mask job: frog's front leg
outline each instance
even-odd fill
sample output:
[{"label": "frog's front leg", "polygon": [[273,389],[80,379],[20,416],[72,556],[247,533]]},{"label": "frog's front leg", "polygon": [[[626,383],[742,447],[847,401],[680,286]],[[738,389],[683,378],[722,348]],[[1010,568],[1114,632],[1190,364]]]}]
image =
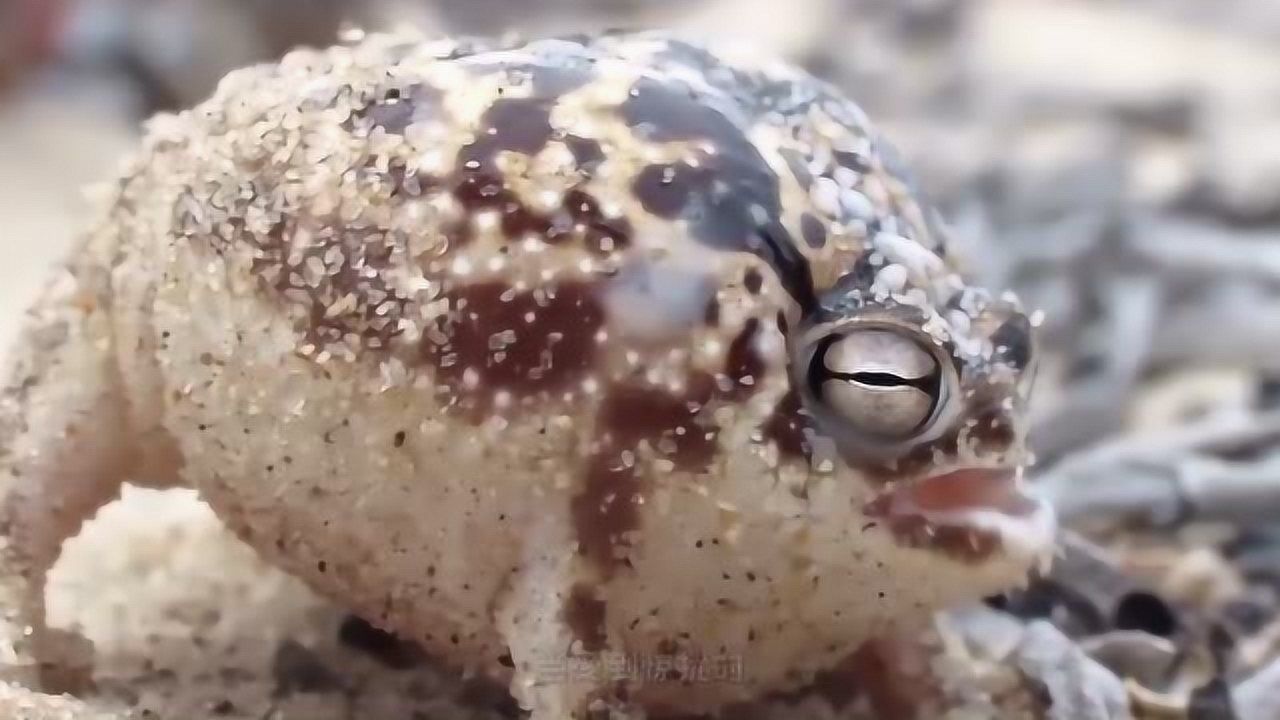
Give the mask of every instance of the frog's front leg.
[{"label": "frog's front leg", "polygon": [[[78,533],[83,523],[116,495],[140,456],[131,433],[127,403],[116,360],[105,272],[84,267],[61,271],[29,313],[26,326],[9,355],[6,376],[0,390],[0,609],[0,681],[64,686],[87,670],[88,643],[69,634],[50,631],[45,625],[44,590],[48,573],[66,540]],[[84,659],[70,667],[64,662],[76,655]]]},{"label": "frog's front leg", "polygon": [[578,581],[583,571],[573,543],[565,531],[567,523],[557,523],[550,515],[526,537],[524,561],[496,605],[494,621],[507,643],[515,667],[510,691],[523,708],[531,711],[530,720],[562,720],[615,715],[610,710],[624,710],[625,717],[641,717],[619,703],[595,663],[583,664],[575,661],[587,659],[570,616],[574,595],[585,591],[587,585]]}]

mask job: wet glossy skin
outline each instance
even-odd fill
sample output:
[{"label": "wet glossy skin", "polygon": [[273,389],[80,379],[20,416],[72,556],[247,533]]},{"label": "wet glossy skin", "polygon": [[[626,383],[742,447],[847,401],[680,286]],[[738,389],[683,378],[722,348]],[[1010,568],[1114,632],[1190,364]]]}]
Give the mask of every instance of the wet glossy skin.
[{"label": "wet glossy skin", "polygon": [[[1021,406],[1031,354],[1030,324],[1014,302],[966,285],[949,266],[941,234],[861,112],[824,85],[785,66],[761,66],[660,36],[620,36],[537,42],[517,49],[383,37],[230,75],[208,104],[157,124],[89,245],[81,277],[109,268],[111,341],[129,399],[130,435],[175,464],[235,530],[262,553],[377,623],[419,641],[457,663],[512,679],[514,693],[542,719],[581,713],[592,700],[694,712],[796,686],[871,639],[949,603],[968,601],[1015,583],[1047,549],[1050,520],[1006,481],[1023,459]],[[814,367],[831,342],[856,326],[882,328],[918,346],[938,371],[901,392],[943,392],[917,434],[891,438],[876,431],[874,412],[857,431],[825,401]],[[555,673],[567,651],[610,657],[732,658],[741,672],[730,682],[638,673],[570,683]]]}]

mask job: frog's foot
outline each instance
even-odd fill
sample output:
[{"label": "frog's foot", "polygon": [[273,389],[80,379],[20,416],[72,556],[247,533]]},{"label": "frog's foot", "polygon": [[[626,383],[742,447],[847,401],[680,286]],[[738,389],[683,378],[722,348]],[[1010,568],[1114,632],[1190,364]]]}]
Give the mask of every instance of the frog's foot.
[{"label": "frog's foot", "polygon": [[78,279],[70,276],[52,284],[31,313],[29,325],[19,338],[0,391],[0,609],[0,682],[15,682],[57,690],[74,689],[90,676],[88,642],[65,633],[51,631],[45,626],[44,592],[47,574],[59,555],[64,541],[78,533],[83,523],[117,494],[121,485],[136,463],[129,432],[128,413],[112,350],[110,325],[106,310]]},{"label": "frog's foot", "polygon": [[[34,567],[22,553],[11,551],[12,544],[0,551],[0,606],[5,609],[0,621],[0,682],[13,682],[28,687],[37,687],[56,692],[78,693],[90,688],[92,670],[92,642],[80,635],[70,631],[47,627],[44,623],[43,591],[48,567]],[[2,537],[0,541],[10,542],[12,538]]]}]

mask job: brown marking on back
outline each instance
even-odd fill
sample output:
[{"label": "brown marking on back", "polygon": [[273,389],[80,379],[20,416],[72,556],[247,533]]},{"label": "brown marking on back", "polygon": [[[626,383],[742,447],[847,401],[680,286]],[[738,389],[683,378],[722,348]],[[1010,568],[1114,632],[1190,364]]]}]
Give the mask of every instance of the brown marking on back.
[{"label": "brown marking on back", "polygon": [[[526,86],[533,94],[525,98],[499,97],[481,116],[476,138],[457,152],[454,171],[443,177],[410,171],[404,158],[390,157],[384,171],[371,156],[347,176],[361,196],[377,202],[392,203],[442,192],[451,194],[461,209],[460,217],[442,220],[438,229],[450,249],[464,248],[475,239],[474,217],[481,212],[496,212],[505,237],[515,240],[533,236],[552,244],[577,240],[593,253],[606,254],[629,244],[632,229],[625,219],[605,216],[594,197],[579,189],[569,192],[560,208],[548,214],[531,209],[513,192],[496,163],[500,152],[535,155],[555,139],[566,143],[577,159],[585,179],[604,156],[598,141],[554,130],[549,115],[558,97],[591,80],[590,66],[497,65],[474,71],[506,70],[509,84]],[[285,208],[285,218],[264,238],[244,233],[244,215],[250,202],[237,197],[224,226],[254,246],[253,271],[266,289],[303,308],[307,319],[299,322],[300,343],[311,356],[356,334],[364,348],[384,348],[402,332],[401,323],[409,300],[396,294],[384,276],[395,252],[408,246],[405,240],[377,227],[363,227],[339,218],[308,218],[304,208]],[[439,88],[421,83],[384,89],[340,123],[343,129],[359,137],[375,131],[401,135],[414,123],[435,118],[445,122]],[[285,180],[270,173],[282,168],[265,167],[256,173],[251,195],[256,199],[269,191],[257,184],[281,183]],[[344,252],[341,266],[325,266],[325,278],[309,278],[317,261],[326,261],[337,248]],[[305,248],[294,247],[294,236],[304,224],[314,237]],[[349,294],[356,300],[355,306],[330,316],[329,309]],[[595,306],[583,315],[586,322],[599,321],[602,313]],[[199,227],[196,217],[178,217],[179,227]],[[423,258],[407,258],[409,263],[425,269]]]},{"label": "brown marking on back", "polygon": [[573,634],[574,638],[581,642],[584,651],[594,653],[604,650],[607,644],[607,634],[605,626],[607,607],[605,602],[597,598],[591,586],[579,583],[572,586],[569,596],[563,608],[563,620]]},{"label": "brown marking on back", "polygon": [[472,238],[469,217],[479,212],[490,211],[498,213],[501,227],[505,236],[513,241],[533,235],[554,246],[579,237],[588,251],[604,256],[629,246],[633,229],[627,219],[606,216],[593,196],[578,187],[565,193],[561,211],[545,214],[530,209],[507,185],[501,174],[487,170],[468,170],[461,173],[453,189],[453,195],[467,212],[467,217],[445,229],[454,246],[466,245]]},{"label": "brown marking on back", "polygon": [[581,189],[575,189],[566,193],[563,206],[576,223],[582,226],[587,249],[597,254],[604,255],[629,246],[632,234],[632,227],[625,217],[612,218],[605,215],[594,197]]},{"label": "brown marking on back", "polygon": [[679,217],[691,200],[692,194],[698,189],[708,185],[713,179],[709,170],[694,168],[684,164],[674,165],[651,165],[646,167],[637,175],[632,187],[634,193],[647,213],[666,219],[674,219]]},{"label": "brown marking on back", "polygon": [[473,237],[469,218],[480,212],[491,211],[498,213],[504,236],[514,240],[530,235],[539,236],[551,244],[567,237],[571,229],[567,218],[561,219],[559,223],[553,218],[530,210],[507,185],[501,174],[490,170],[467,170],[458,177],[453,188],[453,196],[467,212],[467,217],[449,228],[453,235],[452,239],[457,246],[466,245]]},{"label": "brown marking on back", "polygon": [[[478,420],[491,408],[496,392],[505,391],[518,399],[567,388],[586,377],[593,366],[599,347],[596,337],[604,322],[604,312],[591,285],[577,281],[520,293],[502,282],[488,282],[459,287],[447,293],[451,312],[435,321],[435,332],[425,332],[420,348],[424,358],[437,369],[437,377],[459,401],[457,406]],[[467,386],[467,371],[474,373],[474,384]]]},{"label": "brown marking on back", "polygon": [[377,99],[364,108],[354,111],[344,125],[346,129],[353,130],[366,122],[372,127],[381,127],[386,133],[403,135],[408,127],[416,122],[438,113],[442,97],[439,89],[426,84],[418,83],[405,88],[390,88]]},{"label": "brown marking on back", "polygon": [[765,362],[760,356],[755,346],[761,322],[756,318],[751,318],[731,343],[727,353],[725,369],[725,374],[733,383],[733,387],[727,394],[728,399],[740,400],[751,395],[762,381],[765,370]]},{"label": "brown marking on back", "polygon": [[755,346],[762,325],[757,318],[750,318],[729,346],[723,373],[732,385],[718,385],[714,377],[699,372],[691,376],[683,396],[674,396],[656,388],[622,384],[611,386],[598,411],[596,422],[596,447],[585,463],[583,490],[572,500],[572,513],[581,551],[608,579],[625,560],[619,554],[627,545],[626,534],[638,528],[638,503],[642,496],[644,471],[637,450],[643,443],[674,464],[676,471],[706,472],[718,451],[718,428],[710,421],[709,407],[722,402],[740,402],[751,395],[764,377],[766,367]]},{"label": "brown marking on back", "polygon": [[629,544],[624,535],[638,527],[638,508],[640,485],[637,469],[624,464],[620,451],[592,453],[585,466],[583,488],[571,501],[570,510],[578,541],[579,552],[608,579],[624,561],[614,549]]},{"label": "brown marking on back", "polygon": [[499,98],[483,114],[475,141],[462,148],[458,156],[458,165],[466,170],[494,170],[494,162],[500,152],[507,151],[533,156],[542,150],[552,138],[553,132],[550,122],[550,101],[536,98]]},{"label": "brown marking on back", "polygon": [[703,322],[707,327],[717,327],[720,322],[720,304],[717,297],[713,295],[708,301],[704,309]]},{"label": "brown marking on back", "polygon": [[[397,294],[383,276],[397,250],[406,247],[406,240],[382,228],[363,226],[338,218],[314,218],[302,208],[287,209],[283,218],[263,237],[244,233],[243,209],[234,207],[226,224],[236,236],[255,247],[252,269],[261,286],[304,310],[305,317],[296,327],[307,355],[313,356],[356,335],[363,349],[383,350],[402,332],[401,323],[409,300]],[[534,234],[554,241],[557,230],[569,236],[574,219],[568,212],[551,219],[528,210],[489,165],[498,151],[537,152],[552,134],[543,101],[499,101],[484,115],[486,133],[460,153],[459,168],[449,179],[409,172],[403,159],[391,159],[385,172],[369,162],[353,176],[363,195],[390,201],[403,197],[416,197],[448,187],[465,212],[462,218],[444,223],[440,230],[453,248],[465,246],[472,238],[471,218],[480,211],[498,211],[504,233],[513,238]],[[439,90],[420,84],[388,91],[342,124],[350,133],[377,126],[390,133],[403,133],[412,122],[438,111]],[[584,323],[602,323],[602,311],[595,305],[578,314]],[[305,229],[311,236],[305,245],[296,243],[297,232]],[[338,314],[328,312],[339,301],[352,305]],[[179,218],[180,228],[195,221]],[[254,186],[254,198],[266,191]],[[588,229],[598,235],[604,231],[594,226]],[[522,383],[511,382],[514,393]]]},{"label": "brown marking on back", "polygon": [[[533,156],[539,153],[558,135],[551,125],[550,116],[555,94],[523,98],[499,98],[483,114],[476,140],[461,149],[456,160],[458,170],[454,179],[454,196],[469,213],[486,210],[498,211],[504,235],[514,240],[533,234],[552,244],[567,240],[579,231],[588,250],[603,255],[626,246],[630,242],[631,226],[624,218],[605,217],[594,197],[580,189],[569,190],[562,204],[563,212],[545,214],[530,210],[508,186],[496,163],[499,153],[510,152]],[[598,142],[576,136],[563,136],[563,140],[574,156],[584,177],[588,177],[603,156]],[[469,232],[460,232],[457,239],[464,245],[470,238]]]},{"label": "brown marking on back", "polygon": [[777,176],[748,135],[721,103],[725,100],[718,93],[698,91],[677,80],[645,77],[637,81],[617,112],[639,137],[654,142],[701,140],[706,145],[695,160],[666,165],[654,165],[644,168],[632,183],[632,192],[648,212],[667,219],[683,218],[689,238],[707,247],[720,251],[752,253],[770,265],[783,288],[806,310],[816,303],[810,266],[782,221],[782,204]]},{"label": "brown marking on back", "polygon": [[710,377],[703,375],[693,379],[685,396],[676,398],[657,389],[625,385],[613,386],[604,399],[596,419],[597,446],[587,460],[582,491],[571,501],[571,511],[579,542],[579,551],[608,579],[624,561],[617,552],[627,546],[626,534],[639,526],[637,503],[641,497],[643,472],[636,451],[643,442],[674,463],[678,470],[700,472],[708,467],[716,451],[716,429],[701,426],[698,415],[712,397],[715,385]]},{"label": "brown marking on back", "polygon": [[703,375],[694,375],[683,397],[672,396],[656,389],[623,385],[612,388],[603,403],[597,421],[597,431],[622,448],[633,448],[643,440],[655,445],[663,439],[673,442],[671,452],[664,452],[681,470],[698,471],[706,469],[715,451],[715,431],[698,426],[699,414],[712,398],[715,385],[710,377]]},{"label": "brown marking on back", "polygon": [[812,420],[803,409],[798,394],[791,388],[781,399],[761,428],[764,439],[775,443],[782,458],[808,460],[813,452],[804,431],[812,426]]},{"label": "brown marking on back", "polygon": [[[536,98],[502,98],[495,101],[484,114],[475,140],[462,148],[456,159],[456,171],[452,179],[453,195],[470,216],[482,211],[498,212],[504,234],[509,238],[516,239],[532,233],[554,242],[553,219],[530,210],[508,186],[496,163],[498,154],[505,151],[534,155],[547,145],[553,134],[550,122],[550,102]],[[473,238],[467,218],[449,229],[451,240],[457,247],[467,244]]]}]

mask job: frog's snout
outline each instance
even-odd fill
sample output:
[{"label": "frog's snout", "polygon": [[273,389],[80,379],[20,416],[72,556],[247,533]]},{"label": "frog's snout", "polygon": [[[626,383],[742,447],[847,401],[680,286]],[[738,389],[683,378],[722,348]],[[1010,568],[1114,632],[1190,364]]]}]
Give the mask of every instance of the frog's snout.
[{"label": "frog's snout", "polygon": [[915,480],[897,482],[880,493],[863,508],[868,516],[882,521],[899,542],[936,551],[965,562],[983,562],[996,557],[1041,561],[1052,551],[1056,529],[1056,520],[1050,504],[1027,491],[1020,466],[954,468]]}]

